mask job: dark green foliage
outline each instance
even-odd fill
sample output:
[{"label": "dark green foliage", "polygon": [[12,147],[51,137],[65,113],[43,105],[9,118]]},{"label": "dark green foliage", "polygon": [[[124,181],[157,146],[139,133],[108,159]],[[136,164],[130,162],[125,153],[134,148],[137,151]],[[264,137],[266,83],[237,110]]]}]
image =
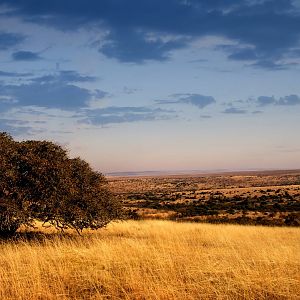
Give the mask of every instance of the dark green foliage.
[{"label": "dark green foliage", "polygon": [[15,142],[8,134],[0,133],[0,235],[5,236],[12,235],[22,225],[31,226],[36,219],[51,224],[60,229],[73,228],[80,231],[86,228],[96,229],[104,226],[114,219],[120,218],[122,213],[121,205],[108,189],[105,177],[100,173],[93,171],[87,163],[79,158],[69,159],[66,151],[54,143],[46,141],[35,141]]},{"label": "dark green foliage", "polygon": [[22,223],[30,224],[30,219],[27,214],[24,208],[23,210],[23,205],[25,206],[25,200],[23,204],[21,192],[20,194],[18,192],[17,186],[19,181],[18,176],[19,171],[16,163],[18,155],[16,144],[9,135],[4,133],[0,133],[0,201],[0,231],[1,235],[6,236],[13,234]]}]

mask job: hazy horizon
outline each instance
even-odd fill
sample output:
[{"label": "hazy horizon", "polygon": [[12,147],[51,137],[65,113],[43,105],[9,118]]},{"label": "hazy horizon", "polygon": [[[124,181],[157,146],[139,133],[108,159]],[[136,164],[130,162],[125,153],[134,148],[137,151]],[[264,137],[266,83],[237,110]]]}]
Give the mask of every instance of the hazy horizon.
[{"label": "hazy horizon", "polygon": [[300,169],[278,169],[250,168],[248,169],[210,169],[202,170],[198,169],[194,170],[166,170],[154,170],[132,171],[134,170],[125,171],[105,172],[104,175],[113,177],[117,177],[128,176],[128,177],[135,176],[149,176],[172,175],[199,175],[220,174],[220,175],[229,173],[236,174],[254,173],[282,172],[299,172]]},{"label": "hazy horizon", "polygon": [[54,141],[69,149],[71,156],[80,156],[102,173],[129,172],[195,170],[237,170],[300,169],[300,140],[298,136],[300,111],[300,0],[230,0],[226,1],[196,0],[185,1],[177,0],[82,1],[0,0],[0,131],[6,131],[18,140],[29,139],[45,139]]}]

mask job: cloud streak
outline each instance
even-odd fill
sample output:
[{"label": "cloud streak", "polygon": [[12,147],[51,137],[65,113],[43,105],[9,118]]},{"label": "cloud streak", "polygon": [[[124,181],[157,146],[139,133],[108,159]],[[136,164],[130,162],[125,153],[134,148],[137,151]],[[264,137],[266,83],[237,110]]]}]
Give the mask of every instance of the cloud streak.
[{"label": "cloud streak", "polygon": [[277,99],[273,96],[261,96],[257,98],[257,102],[258,106],[278,105],[281,106],[291,106],[300,105],[300,98],[298,95],[292,94],[287,96],[281,97]]},{"label": "cloud streak", "polygon": [[15,33],[11,33],[0,31],[0,50],[7,50],[16,46],[23,42],[25,40],[25,36],[21,34]]},{"label": "cloud streak", "polygon": [[22,73],[14,72],[0,71],[0,77],[24,77],[31,76],[34,74],[32,73]]},{"label": "cloud streak", "polygon": [[247,110],[242,109],[234,107],[230,107],[226,108],[226,109],[222,111],[222,113],[227,114],[246,114],[247,112]]},{"label": "cloud streak", "polygon": [[176,117],[173,111],[160,109],[161,108],[153,108],[144,106],[140,107],[123,107],[112,106],[103,108],[90,110],[85,110],[83,114],[83,118],[78,122],[96,126],[99,125],[117,124],[124,123],[128,123],[146,121],[154,121],[171,119]]},{"label": "cloud streak", "polygon": [[277,102],[278,105],[291,106],[300,105],[300,97],[297,95],[288,95],[290,96],[281,97]]},{"label": "cloud streak", "polygon": [[12,59],[15,61],[27,61],[31,62],[40,60],[43,58],[38,54],[40,53],[28,51],[17,51],[12,54]]},{"label": "cloud streak", "polygon": [[199,94],[191,93],[184,93],[180,94],[175,94],[170,96],[170,98],[175,98],[175,100],[155,100],[155,103],[160,105],[173,104],[187,104],[195,106],[199,108],[200,109],[202,109],[209,105],[216,103],[216,100],[211,96],[207,96]]},{"label": "cloud streak", "polygon": [[23,122],[16,119],[1,119],[0,117],[0,131],[4,132],[8,132],[11,134],[18,136],[30,132],[33,128],[29,126],[26,126],[26,122]]}]

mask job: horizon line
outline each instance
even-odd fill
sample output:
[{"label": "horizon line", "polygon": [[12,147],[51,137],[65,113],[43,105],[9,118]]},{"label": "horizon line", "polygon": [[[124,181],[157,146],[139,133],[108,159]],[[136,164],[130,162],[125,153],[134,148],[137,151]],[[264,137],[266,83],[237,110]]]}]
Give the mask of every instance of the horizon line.
[{"label": "horizon line", "polygon": [[198,169],[188,170],[156,170],[134,171],[123,171],[107,172],[103,172],[104,175],[108,177],[133,177],[146,176],[144,177],[151,176],[160,176],[167,175],[171,176],[182,175],[206,175],[234,173],[265,172],[300,172],[300,168],[292,168],[294,169],[286,168],[250,168],[246,169],[218,169],[204,170]]}]

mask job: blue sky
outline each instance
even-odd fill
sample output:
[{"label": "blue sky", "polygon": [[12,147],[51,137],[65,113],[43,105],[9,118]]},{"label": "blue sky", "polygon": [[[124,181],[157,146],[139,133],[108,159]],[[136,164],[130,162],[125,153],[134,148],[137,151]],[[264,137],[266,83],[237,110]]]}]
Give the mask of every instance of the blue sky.
[{"label": "blue sky", "polygon": [[298,138],[300,109],[300,0],[132,0],[76,0],[70,1],[0,0],[0,130],[9,132],[17,139],[46,139],[55,141],[68,148],[72,156],[79,155],[102,172],[156,170],[213,170],[217,169],[238,170],[249,169],[300,168],[300,139]]}]

